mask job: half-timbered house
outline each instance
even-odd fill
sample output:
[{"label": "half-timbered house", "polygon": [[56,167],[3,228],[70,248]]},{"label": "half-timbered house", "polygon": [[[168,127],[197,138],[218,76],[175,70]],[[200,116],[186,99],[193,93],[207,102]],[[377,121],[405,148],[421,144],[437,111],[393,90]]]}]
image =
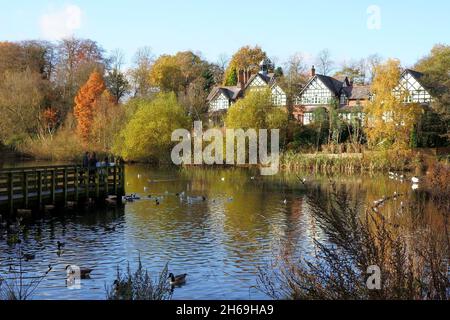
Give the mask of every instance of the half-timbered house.
[{"label": "half-timbered house", "polygon": [[286,107],[287,101],[287,95],[277,82],[275,74],[271,72],[273,69],[273,63],[268,59],[264,59],[259,66],[260,70],[257,74],[251,75],[245,83],[241,77],[239,77],[237,86],[228,87],[224,86],[215,87],[208,96],[207,101],[209,109],[210,118],[215,116],[219,113],[222,114],[227,111],[229,107],[248,92],[255,90],[264,90],[268,89],[271,90],[274,105],[281,107]]},{"label": "half-timbered house", "polygon": [[370,95],[369,86],[354,85],[347,77],[340,79],[315,73],[315,68],[313,66],[310,80],[303,88],[296,100],[293,113],[294,117],[302,124],[307,125],[313,122],[314,112],[319,108],[323,108],[328,109],[332,106],[337,107],[342,117],[350,120],[354,117],[363,118],[362,110],[369,99]]},{"label": "half-timbered house", "polygon": [[407,69],[402,72],[399,82],[398,86],[394,89],[394,93],[398,96],[403,97],[405,103],[418,103],[424,105],[429,105],[433,100],[429,90],[423,83],[423,78],[424,74],[410,69]]}]

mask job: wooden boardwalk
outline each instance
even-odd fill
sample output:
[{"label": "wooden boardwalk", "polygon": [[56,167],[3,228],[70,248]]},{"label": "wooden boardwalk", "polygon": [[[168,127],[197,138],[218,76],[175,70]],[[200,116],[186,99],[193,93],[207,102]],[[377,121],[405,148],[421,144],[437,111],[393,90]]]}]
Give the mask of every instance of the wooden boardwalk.
[{"label": "wooden boardwalk", "polygon": [[105,198],[111,195],[115,195],[119,198],[124,194],[125,178],[124,167],[121,163],[120,165],[112,164],[108,166],[94,169],[89,175],[88,169],[77,165],[47,166],[4,169],[0,169],[0,214],[3,210],[13,215],[19,209],[42,209],[44,205],[60,205],[65,206],[69,202],[76,203],[83,200],[91,199],[104,202]]}]

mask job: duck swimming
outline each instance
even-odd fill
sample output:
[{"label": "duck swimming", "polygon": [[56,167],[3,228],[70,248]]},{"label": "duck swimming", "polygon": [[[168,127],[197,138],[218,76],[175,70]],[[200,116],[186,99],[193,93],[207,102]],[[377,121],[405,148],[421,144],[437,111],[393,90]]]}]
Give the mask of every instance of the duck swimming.
[{"label": "duck swimming", "polygon": [[59,250],[60,252],[61,248],[65,247],[65,243],[63,243],[59,241],[57,241],[58,252]]},{"label": "duck swimming", "polygon": [[35,259],[35,254],[24,253],[23,256],[24,260],[26,261],[30,261]]},{"label": "duck swimming", "polygon": [[180,285],[185,283],[186,282],[186,278],[187,274],[183,274],[175,276],[174,275],[173,273],[170,273],[168,277],[169,280],[171,285],[175,286],[176,285]]},{"label": "duck swimming", "polygon": [[[80,274],[80,278],[83,279],[89,279],[90,277],[90,273],[94,270],[91,268],[87,268],[79,267]],[[72,274],[74,274],[76,273],[76,269],[71,266],[72,265],[67,265],[65,269]]]}]

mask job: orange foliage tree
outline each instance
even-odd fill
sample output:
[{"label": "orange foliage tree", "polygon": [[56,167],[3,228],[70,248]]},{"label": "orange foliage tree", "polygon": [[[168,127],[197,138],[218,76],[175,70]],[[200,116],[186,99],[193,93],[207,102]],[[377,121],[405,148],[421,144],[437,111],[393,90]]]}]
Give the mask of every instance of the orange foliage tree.
[{"label": "orange foliage tree", "polygon": [[77,121],[77,133],[86,145],[89,141],[94,119],[96,102],[102,95],[106,87],[102,75],[98,71],[94,71],[90,76],[88,80],[80,89],[75,98],[74,114]]}]

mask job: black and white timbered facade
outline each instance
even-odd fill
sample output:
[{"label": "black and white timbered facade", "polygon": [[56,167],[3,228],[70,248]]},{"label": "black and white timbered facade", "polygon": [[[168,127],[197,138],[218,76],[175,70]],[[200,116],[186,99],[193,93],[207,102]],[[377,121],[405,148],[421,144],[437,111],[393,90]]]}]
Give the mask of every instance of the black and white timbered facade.
[{"label": "black and white timbered facade", "polygon": [[418,103],[424,105],[430,104],[433,100],[431,95],[424,85],[422,79],[425,74],[409,69],[405,69],[401,75],[400,80],[398,86],[394,89],[394,93],[399,97],[402,97],[405,103]]},{"label": "black and white timbered facade", "polygon": [[327,109],[333,105],[339,108],[340,113],[343,118],[351,120],[355,117],[362,119],[362,106],[369,100],[369,86],[355,86],[346,76],[343,80],[314,73],[316,68],[312,67],[312,75],[308,83],[304,86],[296,100],[294,111],[294,117],[301,123],[305,125],[311,124],[314,120],[314,112],[319,108],[323,108]]},{"label": "black and white timbered facade", "polygon": [[[333,104],[338,107],[339,112],[342,118],[350,121],[354,119],[363,120],[365,116],[363,112],[363,107],[366,106],[371,97],[370,86],[366,85],[354,85],[346,78],[342,80],[327,76],[316,74],[313,66],[312,73],[312,77],[302,90],[296,100],[296,105],[294,109],[294,117],[301,123],[305,125],[312,124],[314,112],[318,107],[328,108]],[[407,69],[402,72],[398,86],[394,89],[394,93],[403,98],[405,103],[418,103],[423,105],[427,105],[431,103],[433,99],[429,91],[423,83],[422,79],[424,74],[413,70]]]}]

